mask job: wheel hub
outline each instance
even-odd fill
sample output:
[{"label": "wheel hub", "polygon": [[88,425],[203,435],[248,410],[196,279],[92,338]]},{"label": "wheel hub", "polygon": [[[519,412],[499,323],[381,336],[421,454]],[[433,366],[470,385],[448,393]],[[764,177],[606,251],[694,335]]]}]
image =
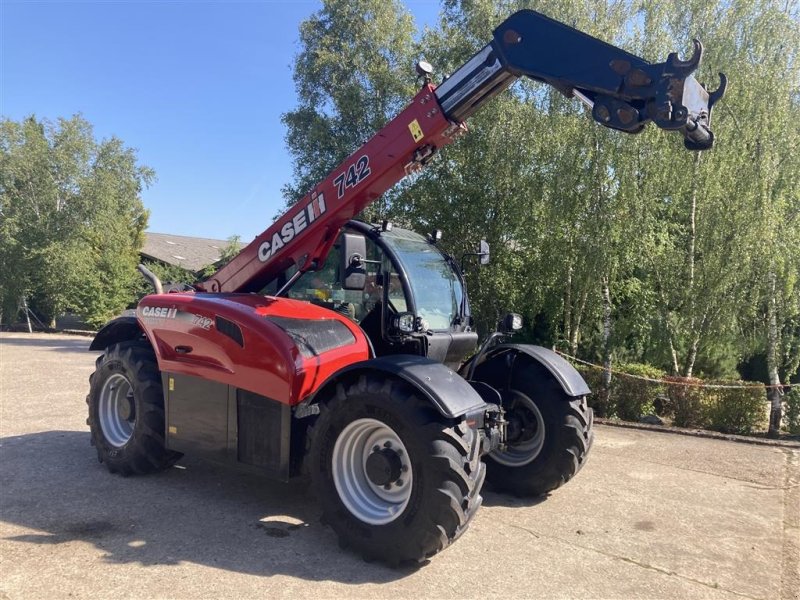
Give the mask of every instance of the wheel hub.
[{"label": "wheel hub", "polygon": [[118,411],[119,417],[123,420],[131,422],[135,420],[135,409],[133,401],[133,396],[130,392],[125,398],[120,401],[118,407]]},{"label": "wheel hub", "polygon": [[370,481],[376,485],[381,486],[389,485],[394,483],[400,478],[402,470],[402,462],[399,455],[395,451],[390,448],[384,448],[372,452],[367,459],[366,464],[366,472]]},{"label": "wheel hub", "polygon": [[538,427],[538,422],[535,416],[528,407],[521,407],[509,414],[508,424],[507,443],[513,445],[532,439],[536,434]]},{"label": "wheel hub", "polygon": [[507,445],[504,451],[495,450],[489,455],[498,463],[511,467],[520,467],[530,463],[539,455],[544,445],[546,436],[545,423],[541,412],[535,402],[529,397],[516,391],[512,391],[510,396],[504,400],[508,422]]},{"label": "wheel hub", "polygon": [[353,516],[366,523],[376,525],[386,524],[398,518],[409,503],[413,487],[413,471],[408,453],[399,435],[385,423],[372,418],[362,418],[351,422],[339,433],[332,452],[331,464],[334,483],[341,502]]},{"label": "wheel hub", "polygon": [[136,421],[135,399],[132,384],[122,373],[114,373],[106,380],[101,389],[97,406],[98,418],[101,430],[108,444],[118,448],[124,446],[132,437]]}]

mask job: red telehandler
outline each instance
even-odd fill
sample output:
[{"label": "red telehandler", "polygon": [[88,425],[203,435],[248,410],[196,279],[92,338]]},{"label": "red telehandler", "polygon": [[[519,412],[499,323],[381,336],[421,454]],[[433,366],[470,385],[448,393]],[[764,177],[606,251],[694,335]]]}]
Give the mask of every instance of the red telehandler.
[{"label": "red telehandler", "polygon": [[[351,219],[407,174],[420,169],[442,148],[467,131],[464,121],[522,75],[543,82],[585,103],[597,123],[629,133],[639,132],[648,122],[682,134],[686,148],[705,151],[714,143],[709,121],[712,105],[724,94],[725,81],[711,94],[693,78],[703,49],[696,40],[692,58],[684,61],[674,54],[655,65],[529,9],[510,15],[494,32],[493,39],[440,85],[432,85],[428,63],[416,65],[424,83],[410,104],[217,273],[188,291],[163,293],[160,281],[141,266],[157,292],[140,300],[135,316],[115,318],[100,330],[89,349],[102,352],[90,381],[88,422],[99,459],[112,473],[139,474],[166,469],[187,452],[283,480],[305,474],[310,476],[326,521],[344,544],[368,558],[389,562],[421,561],[446,547],[464,532],[481,503],[480,491],[486,477],[497,489],[524,496],[544,495],[570,480],[584,464],[593,439],[592,413],[585,400],[590,390],[571,364],[543,347],[506,343],[522,320],[511,312],[479,349],[462,275],[456,261],[437,246],[438,233],[425,237],[384,223],[376,226]],[[476,253],[481,264],[489,261],[489,247],[483,242]]]}]

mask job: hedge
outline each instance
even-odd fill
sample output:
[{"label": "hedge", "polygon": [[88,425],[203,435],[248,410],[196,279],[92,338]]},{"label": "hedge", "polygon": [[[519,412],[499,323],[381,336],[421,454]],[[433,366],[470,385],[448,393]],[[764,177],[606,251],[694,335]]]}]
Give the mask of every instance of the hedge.
[{"label": "hedge", "polygon": [[706,428],[726,433],[749,434],[755,431],[762,431],[768,429],[769,406],[764,385],[751,382],[710,381],[706,383],[714,383],[728,385],[742,385],[738,388],[703,388]]},{"label": "hedge", "polygon": [[608,392],[605,388],[602,381],[602,371],[599,369],[576,364],[576,368],[584,379],[592,392],[587,399],[588,405],[592,407],[597,417],[608,417],[613,416],[613,409],[610,405]]},{"label": "hedge", "polygon": [[[624,420],[636,421],[644,415],[653,414],[659,399],[664,393],[664,386],[659,384],[639,379],[626,377],[615,374],[612,378],[610,390],[606,390],[602,380],[603,373],[602,369],[591,367],[579,366],[578,370],[584,378],[592,391],[588,399],[589,404],[599,417],[617,417]],[[664,372],[649,365],[634,363],[622,363],[614,369],[629,374],[652,379],[660,379],[664,377]]]},{"label": "hedge", "polygon": [[[645,415],[654,414],[656,401],[665,391],[665,385],[632,377],[618,375],[612,378],[611,391],[611,400],[614,404],[616,416],[623,420],[636,421]],[[617,370],[623,373],[635,376],[659,380],[664,378],[665,372],[649,365],[634,363],[622,363],[617,366]]]},{"label": "hedge", "polygon": [[[746,434],[767,430],[769,407],[764,384],[738,381],[704,381],[700,379],[666,376],[664,372],[648,365],[632,363],[616,365],[615,371],[640,377],[661,380],[662,383],[644,380],[615,373],[612,378],[610,390],[606,390],[602,381],[602,369],[583,366],[577,367],[593,392],[587,399],[599,417],[617,417],[623,420],[638,421],[643,416],[654,413],[670,420],[674,426],[708,429],[727,433]],[[785,398],[786,406],[786,422],[790,433],[800,432],[800,390],[793,389]],[[704,383],[738,387],[714,388],[700,386]]]},{"label": "hedge", "polygon": [[791,388],[789,392],[785,394],[783,399],[784,407],[784,421],[787,431],[791,434],[800,435],[800,386],[796,385],[795,387]]}]

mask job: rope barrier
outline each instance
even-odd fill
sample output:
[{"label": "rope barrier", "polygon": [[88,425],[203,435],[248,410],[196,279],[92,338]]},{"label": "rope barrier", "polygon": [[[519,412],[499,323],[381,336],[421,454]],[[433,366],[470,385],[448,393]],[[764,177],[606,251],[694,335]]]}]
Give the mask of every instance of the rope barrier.
[{"label": "rope barrier", "polygon": [[638,375],[631,374],[616,370],[607,368],[578,358],[555,349],[556,353],[569,360],[598,370],[605,371],[617,376],[666,385],[707,388],[716,389],[735,389],[752,388],[765,389],[780,388],[782,389],[796,387],[800,384],[784,384],[770,385],[758,383],[726,384],[711,384],[700,382],[676,381],[672,381],[661,379],[656,379]]}]

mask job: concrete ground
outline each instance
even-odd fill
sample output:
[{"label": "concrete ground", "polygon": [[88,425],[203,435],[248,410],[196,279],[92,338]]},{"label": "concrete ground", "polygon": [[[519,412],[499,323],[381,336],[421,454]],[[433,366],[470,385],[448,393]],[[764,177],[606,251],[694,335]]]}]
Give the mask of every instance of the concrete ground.
[{"label": "concrete ground", "polygon": [[754,445],[600,426],[589,462],[576,479],[544,501],[523,501],[486,491],[485,502],[465,536],[421,568],[393,570],[340,550],[331,530],[319,523],[319,509],[311,493],[299,485],[278,484],[187,458],[175,468],[154,476],[124,478],[108,474],[89,445],[84,398],[95,355],[86,351],[89,339],[57,335],[0,334],[0,598],[260,597],[465,598],[800,598],[800,448]]}]

